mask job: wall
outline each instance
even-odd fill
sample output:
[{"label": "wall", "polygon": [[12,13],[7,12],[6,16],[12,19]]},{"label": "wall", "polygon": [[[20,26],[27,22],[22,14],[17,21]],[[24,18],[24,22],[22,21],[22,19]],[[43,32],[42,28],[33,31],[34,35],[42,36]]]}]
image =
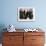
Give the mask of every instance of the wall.
[{"label": "wall", "polygon": [[[12,24],[17,28],[23,28],[21,29],[26,28],[28,28],[31,27],[29,28],[34,27],[39,27],[39,25],[42,27],[46,28],[46,20],[45,22],[46,18],[46,7],[45,3],[46,5],[46,0],[0,0],[1,4],[0,2],[1,6],[1,10],[0,21],[0,26],[2,24],[6,26],[10,24]],[[36,20],[33,22],[18,22],[17,19],[17,8],[19,7],[34,7],[36,11]]]}]

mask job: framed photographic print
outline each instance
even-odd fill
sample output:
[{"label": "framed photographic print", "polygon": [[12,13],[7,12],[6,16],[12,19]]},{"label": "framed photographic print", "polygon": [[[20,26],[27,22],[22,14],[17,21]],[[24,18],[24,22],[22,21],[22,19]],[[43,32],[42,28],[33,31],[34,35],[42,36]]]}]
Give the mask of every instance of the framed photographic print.
[{"label": "framed photographic print", "polygon": [[18,14],[17,12],[18,16],[16,17],[18,17],[18,21],[35,21],[35,8],[27,7],[19,7],[18,10]]}]

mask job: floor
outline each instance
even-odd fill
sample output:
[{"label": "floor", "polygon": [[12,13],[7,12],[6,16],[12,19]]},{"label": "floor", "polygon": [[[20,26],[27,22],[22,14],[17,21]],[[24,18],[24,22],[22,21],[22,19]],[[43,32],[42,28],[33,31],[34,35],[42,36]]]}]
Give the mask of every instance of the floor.
[{"label": "floor", "polygon": [[0,44],[0,46],[2,46],[2,44]]}]

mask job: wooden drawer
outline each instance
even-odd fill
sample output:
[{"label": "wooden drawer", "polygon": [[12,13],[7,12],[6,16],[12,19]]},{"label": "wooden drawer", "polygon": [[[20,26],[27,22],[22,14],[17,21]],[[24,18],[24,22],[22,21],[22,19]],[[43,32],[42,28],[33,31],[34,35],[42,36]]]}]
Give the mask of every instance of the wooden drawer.
[{"label": "wooden drawer", "polygon": [[32,36],[32,44],[43,44],[44,42],[44,36]]},{"label": "wooden drawer", "polygon": [[32,37],[28,36],[24,36],[24,46],[31,46],[32,42],[32,39],[31,41]]},{"label": "wooden drawer", "polygon": [[43,46],[44,44],[44,33],[40,32],[25,32],[24,35],[24,46]]},{"label": "wooden drawer", "polygon": [[24,45],[27,46],[25,45],[30,45],[31,46],[32,44],[35,45],[39,44],[37,45],[45,43],[44,42],[44,36],[25,36],[24,39]]},{"label": "wooden drawer", "polygon": [[2,44],[2,46],[23,46],[23,44],[19,44],[21,43],[17,44],[13,43],[15,44]]},{"label": "wooden drawer", "polygon": [[27,42],[32,42],[32,37],[26,36],[28,37],[24,37],[24,42],[29,43]]},{"label": "wooden drawer", "polygon": [[8,44],[9,43],[13,43],[18,41],[19,42],[23,41],[23,36],[4,36],[3,41],[4,43]]},{"label": "wooden drawer", "polygon": [[30,35],[34,36],[32,35],[37,36],[35,35],[39,36],[43,35],[44,37],[45,33],[43,32],[26,32],[25,31],[24,36],[32,36]]},{"label": "wooden drawer", "polygon": [[30,46],[44,46],[44,44],[33,44]]},{"label": "wooden drawer", "polygon": [[6,36],[23,36],[23,32],[4,32],[3,35]]}]

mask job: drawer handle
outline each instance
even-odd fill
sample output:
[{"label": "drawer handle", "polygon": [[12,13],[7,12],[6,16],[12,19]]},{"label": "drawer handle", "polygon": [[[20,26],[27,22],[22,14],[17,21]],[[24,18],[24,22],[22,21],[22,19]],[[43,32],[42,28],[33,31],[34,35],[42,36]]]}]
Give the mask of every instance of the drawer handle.
[{"label": "drawer handle", "polygon": [[33,39],[31,40],[35,40],[37,39]]},{"label": "drawer handle", "polygon": [[8,38],[11,40],[13,40],[13,38]]},{"label": "drawer handle", "polygon": [[8,39],[13,40],[11,38]]}]

